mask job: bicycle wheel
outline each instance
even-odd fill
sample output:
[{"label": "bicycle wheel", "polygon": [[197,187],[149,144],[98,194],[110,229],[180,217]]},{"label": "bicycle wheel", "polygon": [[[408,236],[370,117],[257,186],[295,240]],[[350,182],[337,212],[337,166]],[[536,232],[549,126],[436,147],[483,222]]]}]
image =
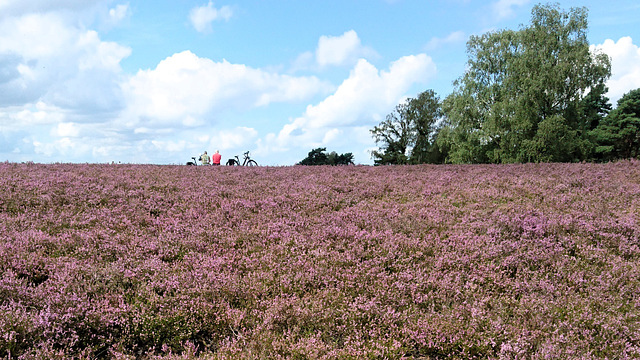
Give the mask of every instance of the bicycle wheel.
[{"label": "bicycle wheel", "polygon": [[248,161],[246,166],[258,166],[257,162],[253,160],[250,160]]}]

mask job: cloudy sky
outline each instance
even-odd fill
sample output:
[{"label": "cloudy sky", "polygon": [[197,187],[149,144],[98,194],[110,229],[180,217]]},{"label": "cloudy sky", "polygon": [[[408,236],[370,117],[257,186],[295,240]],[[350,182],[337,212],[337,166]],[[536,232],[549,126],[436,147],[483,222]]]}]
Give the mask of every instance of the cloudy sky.
[{"label": "cloudy sky", "polygon": [[[528,24],[535,1],[521,0],[331,0],[313,1],[291,0],[179,0],[0,0],[0,161],[71,162],[103,162],[180,164],[208,149],[209,154],[219,148],[224,160],[248,150],[261,165],[290,165],[303,159],[312,148],[325,147],[330,151],[354,153],[357,164],[372,164],[369,151],[376,146],[369,132],[402,100],[432,88],[442,99],[452,92],[452,82],[463,74],[467,56],[465,43],[470,35]],[[640,87],[640,3],[636,0],[558,1],[563,9],[579,6],[589,7],[589,42],[611,56],[613,76],[608,84],[613,105],[626,92]]]}]

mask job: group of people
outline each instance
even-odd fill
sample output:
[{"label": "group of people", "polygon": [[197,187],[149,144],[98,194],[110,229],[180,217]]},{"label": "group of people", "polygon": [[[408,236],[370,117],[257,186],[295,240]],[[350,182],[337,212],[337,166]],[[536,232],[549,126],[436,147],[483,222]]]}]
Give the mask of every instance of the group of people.
[{"label": "group of people", "polygon": [[201,155],[199,160],[201,161],[203,165],[215,165],[219,166],[221,161],[221,155],[220,155],[218,150],[216,150],[216,151],[211,157],[207,154],[207,150]]}]

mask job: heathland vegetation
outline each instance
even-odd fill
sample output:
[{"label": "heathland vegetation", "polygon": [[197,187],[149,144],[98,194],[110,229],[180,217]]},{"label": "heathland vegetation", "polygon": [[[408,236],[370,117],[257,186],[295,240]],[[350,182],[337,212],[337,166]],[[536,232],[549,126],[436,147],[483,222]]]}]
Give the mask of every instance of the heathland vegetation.
[{"label": "heathland vegetation", "polygon": [[0,163],[0,359],[112,359],[449,359],[490,358],[499,359],[640,358],[640,163],[636,160],[602,164],[430,165],[372,167],[357,166],[217,167]]}]

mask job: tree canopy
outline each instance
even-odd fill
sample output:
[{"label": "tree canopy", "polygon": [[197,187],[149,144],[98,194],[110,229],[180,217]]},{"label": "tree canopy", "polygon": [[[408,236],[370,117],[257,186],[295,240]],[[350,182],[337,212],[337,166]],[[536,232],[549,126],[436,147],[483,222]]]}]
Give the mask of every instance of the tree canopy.
[{"label": "tree canopy", "polygon": [[636,158],[640,156],[640,89],[635,89],[626,94],[618,101],[617,106],[608,116],[604,117],[597,127],[591,133],[597,143],[596,154],[602,160],[611,160],[629,158]]},{"label": "tree canopy", "polygon": [[375,165],[422,163],[437,159],[437,150],[434,146],[433,138],[436,123],[441,116],[440,100],[433,90],[428,90],[419,94],[417,98],[411,98],[396,106],[395,110],[387,116],[385,120],[371,130],[373,136],[380,149],[372,151]]},{"label": "tree canopy", "polygon": [[584,160],[589,156],[590,146],[588,132],[593,126],[583,112],[583,102],[586,96],[597,99],[605,91],[604,82],[610,77],[610,60],[605,54],[591,52],[587,39],[587,8],[574,8],[567,12],[560,10],[557,5],[536,5],[532,11],[531,24],[518,31],[504,30],[471,37],[467,45],[469,54],[468,71],[454,84],[457,90],[445,100],[444,108],[447,118],[451,162],[485,162],[498,163]]}]

